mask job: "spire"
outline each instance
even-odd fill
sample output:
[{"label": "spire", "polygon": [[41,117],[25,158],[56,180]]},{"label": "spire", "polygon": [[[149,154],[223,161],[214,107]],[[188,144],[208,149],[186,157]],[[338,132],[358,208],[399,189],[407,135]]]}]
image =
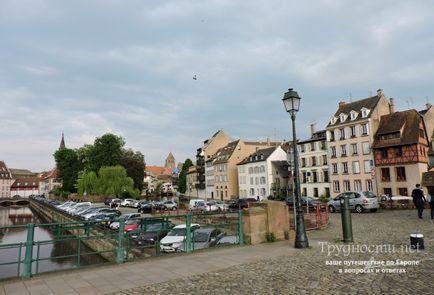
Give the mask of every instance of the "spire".
[{"label": "spire", "polygon": [[64,149],[65,147],[64,134],[62,131],[62,136],[60,145],[59,149]]}]

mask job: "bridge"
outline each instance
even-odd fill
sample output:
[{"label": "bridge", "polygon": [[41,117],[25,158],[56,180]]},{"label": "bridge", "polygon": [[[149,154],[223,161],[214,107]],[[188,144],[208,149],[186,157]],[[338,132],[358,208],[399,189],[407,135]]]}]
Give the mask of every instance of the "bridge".
[{"label": "bridge", "polygon": [[0,198],[0,206],[24,206],[29,204],[29,199],[25,198]]}]

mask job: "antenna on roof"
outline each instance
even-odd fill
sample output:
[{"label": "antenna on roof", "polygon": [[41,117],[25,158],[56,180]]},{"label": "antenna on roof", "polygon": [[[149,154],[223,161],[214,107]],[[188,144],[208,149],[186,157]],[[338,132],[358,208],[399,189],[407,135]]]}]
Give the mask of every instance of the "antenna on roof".
[{"label": "antenna on roof", "polygon": [[352,102],[352,93],[350,91],[349,95],[350,99],[350,102]]}]

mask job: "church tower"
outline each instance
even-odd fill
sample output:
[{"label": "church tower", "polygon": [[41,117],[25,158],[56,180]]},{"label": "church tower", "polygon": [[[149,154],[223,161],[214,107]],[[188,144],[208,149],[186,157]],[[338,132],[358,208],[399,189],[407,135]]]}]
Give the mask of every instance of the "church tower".
[{"label": "church tower", "polygon": [[64,138],[64,134],[62,131],[62,136],[60,145],[59,149],[65,149],[66,148]]},{"label": "church tower", "polygon": [[165,163],[165,167],[168,168],[172,169],[173,170],[176,166],[175,159],[172,153],[170,152],[166,159]]}]

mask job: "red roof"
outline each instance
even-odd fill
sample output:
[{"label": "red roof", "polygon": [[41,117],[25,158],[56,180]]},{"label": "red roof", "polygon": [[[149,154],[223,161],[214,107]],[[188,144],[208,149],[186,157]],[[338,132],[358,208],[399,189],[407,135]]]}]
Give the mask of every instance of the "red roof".
[{"label": "red roof", "polygon": [[172,169],[170,168],[158,166],[146,166],[145,171],[152,174],[156,176],[165,175],[171,175],[172,173]]},{"label": "red roof", "polygon": [[29,178],[20,178],[16,179],[14,183],[12,184],[11,189],[24,188],[38,188],[39,186],[39,178],[37,177],[31,177]]}]

